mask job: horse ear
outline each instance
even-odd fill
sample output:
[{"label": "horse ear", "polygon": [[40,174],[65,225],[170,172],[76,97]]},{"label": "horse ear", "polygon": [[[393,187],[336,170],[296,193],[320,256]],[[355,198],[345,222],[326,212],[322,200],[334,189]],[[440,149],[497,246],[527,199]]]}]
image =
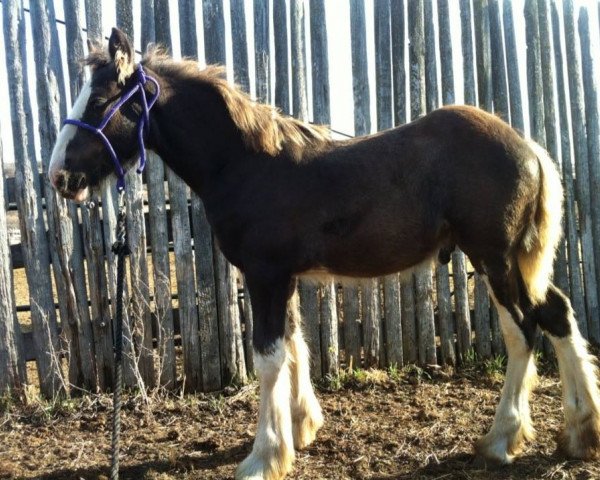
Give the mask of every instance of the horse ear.
[{"label": "horse ear", "polygon": [[123,85],[133,72],[134,68],[133,49],[126,35],[122,31],[117,28],[113,28],[109,41],[109,53],[115,65],[117,73],[117,80],[120,85]]}]

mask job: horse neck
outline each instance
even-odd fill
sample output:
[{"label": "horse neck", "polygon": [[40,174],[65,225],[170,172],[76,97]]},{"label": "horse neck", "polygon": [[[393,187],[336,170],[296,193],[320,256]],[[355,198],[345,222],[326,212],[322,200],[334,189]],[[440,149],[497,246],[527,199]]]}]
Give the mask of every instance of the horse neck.
[{"label": "horse neck", "polygon": [[188,80],[175,78],[164,75],[157,69],[155,74],[161,86],[161,95],[151,113],[150,131],[147,146],[158,154],[166,164],[198,194],[202,196],[206,186],[223,170],[227,163],[234,161],[241,156],[243,145],[228,114],[215,93],[199,84]]}]

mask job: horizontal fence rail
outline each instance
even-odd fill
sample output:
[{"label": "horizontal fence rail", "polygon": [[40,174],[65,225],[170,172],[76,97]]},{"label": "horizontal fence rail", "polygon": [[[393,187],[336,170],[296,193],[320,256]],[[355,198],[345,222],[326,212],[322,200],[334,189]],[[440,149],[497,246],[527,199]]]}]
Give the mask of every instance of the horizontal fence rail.
[{"label": "horizontal fence rail", "polygon": [[[592,49],[599,44],[596,6],[576,8],[571,0],[526,0],[522,12],[508,0],[389,0],[336,2],[323,0],[179,1],[176,13],[167,0],[140,0],[136,11],[131,0],[115,3],[116,24],[132,38],[141,38],[137,53],[152,41],[206,64],[223,63],[236,83],[258,100],[272,103],[285,113],[318,124],[332,123],[332,72],[339,66],[329,54],[331,9],[347,8],[350,27],[347,40],[351,74],[354,135],[363,135],[400,125],[458,99],[496,114],[546,147],[559,166],[565,190],[565,234],[555,262],[555,283],[569,295],[583,334],[594,343],[600,341],[599,295],[600,259],[600,160],[598,78]],[[108,184],[85,206],[66,201],[53,192],[46,175],[53,144],[69,106],[89,74],[81,66],[86,40],[104,41],[102,2],[64,0],[64,19],[57,19],[53,0],[33,1],[27,10],[19,0],[2,0],[3,32],[11,120],[0,124],[5,132],[12,127],[12,156],[0,148],[0,161],[6,173],[0,191],[0,391],[18,391],[28,383],[26,362],[35,362],[41,394],[51,397],[79,390],[104,391],[112,389],[113,320],[116,294],[116,260],[111,250],[116,219],[116,191]],[[124,378],[127,386],[207,391],[246,381],[253,370],[251,299],[245,294],[244,275],[226,261],[211,233],[201,200],[151,151],[144,176],[127,175],[128,231],[132,252],[128,267]],[[459,365],[468,359],[505,355],[498,319],[484,282],[462,252],[455,251],[447,265],[423,268],[402,278],[397,274],[348,286],[333,281],[319,285],[299,281],[299,295],[314,379],[337,374],[341,368],[389,367],[410,364]],[[178,30],[170,31],[171,16],[178,18]],[[539,348],[551,356],[550,346],[542,341]]]}]

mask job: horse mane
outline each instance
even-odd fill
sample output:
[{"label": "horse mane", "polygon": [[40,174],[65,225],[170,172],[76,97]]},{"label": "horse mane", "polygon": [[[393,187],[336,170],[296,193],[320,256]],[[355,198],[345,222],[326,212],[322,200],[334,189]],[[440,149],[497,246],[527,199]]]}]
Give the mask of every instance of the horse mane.
[{"label": "horse mane", "polygon": [[225,67],[218,65],[211,65],[201,70],[197,62],[192,59],[173,60],[162,47],[152,47],[144,57],[143,63],[163,74],[194,79],[205,83],[213,87],[222,98],[234,123],[241,132],[245,146],[254,152],[264,152],[271,155],[276,155],[283,149],[285,144],[289,142],[300,148],[329,142],[331,138],[328,128],[322,126],[310,125],[292,117],[283,115],[278,109],[272,106],[254,101],[249,95],[236,85],[232,85],[227,81]]}]

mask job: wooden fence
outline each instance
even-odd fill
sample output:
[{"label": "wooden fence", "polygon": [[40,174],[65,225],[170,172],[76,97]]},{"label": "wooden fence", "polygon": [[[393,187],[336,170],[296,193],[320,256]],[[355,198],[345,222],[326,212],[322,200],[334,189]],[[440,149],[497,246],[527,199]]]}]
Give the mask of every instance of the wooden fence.
[{"label": "wooden fence", "polygon": [[[506,0],[459,0],[459,8],[449,0],[374,0],[372,14],[363,0],[349,0],[348,4],[318,0],[254,0],[252,6],[241,0],[179,0],[178,29],[170,31],[169,0],[139,0],[140,18],[134,18],[133,0],[116,1],[116,24],[133,38],[134,26],[141,28],[141,46],[155,41],[170,48],[177,34],[182,55],[204,58],[206,63],[230,64],[236,82],[262,100],[306,121],[330,124],[330,65],[326,8],[349,8],[355,135],[361,135],[407,122],[443,104],[454,104],[458,87],[467,102],[497,114],[547,147],[562,169],[565,191],[565,235],[556,263],[556,283],[570,295],[582,331],[589,340],[599,342],[600,214],[600,154],[597,87],[598,81],[592,58],[588,10],[575,11],[572,1],[526,0],[523,13]],[[78,206],[55,195],[46,177],[52,147],[71,98],[76,97],[87,73],[80,68],[86,38],[103,41],[102,10],[100,1],[64,0],[64,22],[56,18],[53,0],[32,1],[27,11],[18,0],[1,0],[15,171],[0,186],[0,390],[19,390],[26,382],[26,362],[35,359],[41,392],[49,397],[67,391],[108,391],[112,383],[112,317],[114,310],[116,263],[112,251],[116,208],[114,187],[105,187],[88,206]],[[253,367],[251,343],[252,315],[241,275],[226,261],[214,243],[201,200],[151,152],[144,178],[134,174],[127,176],[128,232],[132,252],[129,263],[125,382],[130,386],[185,386],[186,390],[216,390],[231,382],[245,382]],[[299,283],[306,335],[312,351],[312,373],[315,378],[337,373],[340,366],[364,367],[408,364],[458,364],[473,352],[482,358],[504,353],[498,319],[483,283],[461,252],[454,252],[450,265],[420,271],[401,283],[398,275],[368,281],[357,288]],[[517,44],[516,16],[525,18],[526,72],[516,68],[525,47]],[[19,244],[9,246],[8,225],[18,213]],[[15,297],[24,272],[30,298]],[[375,90],[376,118],[371,118],[371,90]],[[460,51],[453,50],[453,33],[460,35]],[[462,59],[462,76],[455,70],[454,57]],[[26,45],[27,28],[33,33],[34,45]],[[231,39],[232,55],[227,56],[226,35]],[[29,90],[29,77],[35,77],[36,92]],[[527,90],[522,90],[521,76],[526,75]],[[32,48],[34,64],[25,59]],[[199,53],[199,34],[205,49]]]}]

